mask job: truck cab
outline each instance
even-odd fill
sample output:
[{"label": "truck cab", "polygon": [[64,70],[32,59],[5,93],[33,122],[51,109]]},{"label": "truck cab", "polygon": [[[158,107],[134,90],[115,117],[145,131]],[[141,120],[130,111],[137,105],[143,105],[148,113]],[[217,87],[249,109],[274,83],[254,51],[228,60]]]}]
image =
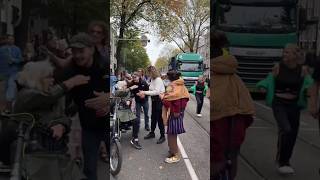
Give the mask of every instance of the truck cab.
[{"label": "truck cab", "polygon": [[256,91],[255,84],[259,81],[265,78],[275,64],[281,60],[283,49],[287,43],[292,43],[296,44],[298,42],[297,23],[297,0],[221,0],[216,0],[213,9],[214,16],[213,20],[214,28],[225,32],[229,41],[229,47],[230,53],[236,57],[239,63],[238,74],[242,79],[251,92]]},{"label": "truck cab", "polygon": [[199,75],[203,75],[204,71],[203,58],[202,56],[196,53],[180,53],[173,57],[172,56],[169,66],[171,67],[168,69],[172,69],[176,70],[181,73],[182,77],[183,78],[185,82],[185,86],[190,90],[190,89],[198,79]]}]

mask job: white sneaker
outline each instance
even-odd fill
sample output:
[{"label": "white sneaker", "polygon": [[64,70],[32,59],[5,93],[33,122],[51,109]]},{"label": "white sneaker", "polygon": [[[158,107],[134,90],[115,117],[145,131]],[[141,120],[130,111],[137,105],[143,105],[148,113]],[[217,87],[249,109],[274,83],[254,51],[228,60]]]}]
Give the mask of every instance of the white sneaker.
[{"label": "white sneaker", "polygon": [[278,168],[278,172],[281,174],[294,174],[294,169],[290,166],[282,166]]},{"label": "white sneaker", "polygon": [[180,155],[177,154],[170,157],[167,157],[165,160],[166,163],[170,164],[179,162],[181,158],[180,159]]},{"label": "white sneaker", "polygon": [[202,117],[202,114],[197,114],[197,117]]}]

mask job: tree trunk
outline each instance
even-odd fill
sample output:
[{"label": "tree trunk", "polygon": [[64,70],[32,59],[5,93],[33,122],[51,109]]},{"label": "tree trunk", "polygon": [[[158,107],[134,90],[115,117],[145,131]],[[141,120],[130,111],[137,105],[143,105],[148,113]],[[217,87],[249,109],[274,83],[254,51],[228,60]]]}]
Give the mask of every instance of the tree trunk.
[{"label": "tree trunk", "polygon": [[124,13],[121,17],[120,27],[118,40],[117,42],[116,55],[117,65],[118,63],[117,68],[116,73],[117,71],[117,73],[121,71],[124,67],[124,63],[122,58],[121,57],[121,53],[123,50],[122,51],[123,45],[123,41],[121,40],[124,36],[125,28],[126,24],[125,23],[126,19],[126,15]]}]

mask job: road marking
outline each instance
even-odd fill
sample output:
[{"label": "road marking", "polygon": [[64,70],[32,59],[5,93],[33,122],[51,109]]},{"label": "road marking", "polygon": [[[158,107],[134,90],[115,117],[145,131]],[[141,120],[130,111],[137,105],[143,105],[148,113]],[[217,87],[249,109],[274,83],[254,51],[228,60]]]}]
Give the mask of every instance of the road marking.
[{"label": "road marking", "polygon": [[199,180],[198,176],[197,176],[190,160],[187,155],[187,153],[186,153],[184,148],[178,136],[177,141],[177,143],[181,153],[182,158],[183,158],[187,168],[192,180]]}]

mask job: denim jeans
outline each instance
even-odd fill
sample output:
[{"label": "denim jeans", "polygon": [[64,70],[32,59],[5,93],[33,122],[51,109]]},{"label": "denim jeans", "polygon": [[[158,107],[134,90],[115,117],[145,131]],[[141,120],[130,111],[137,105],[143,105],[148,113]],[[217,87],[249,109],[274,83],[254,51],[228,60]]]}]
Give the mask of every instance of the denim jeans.
[{"label": "denim jeans", "polygon": [[6,100],[10,102],[14,101],[16,97],[17,91],[17,87],[16,82],[15,82],[17,78],[17,74],[13,74],[9,76],[9,77],[6,81],[5,89],[6,93]]},{"label": "denim jeans", "polygon": [[149,115],[148,117],[149,105],[147,99],[146,101],[142,103],[136,102],[136,117],[137,117],[134,122],[133,127],[133,138],[138,138],[139,128],[140,130],[140,125],[141,119],[140,121],[141,113],[141,107],[143,108],[145,121],[145,127],[149,127]]}]

